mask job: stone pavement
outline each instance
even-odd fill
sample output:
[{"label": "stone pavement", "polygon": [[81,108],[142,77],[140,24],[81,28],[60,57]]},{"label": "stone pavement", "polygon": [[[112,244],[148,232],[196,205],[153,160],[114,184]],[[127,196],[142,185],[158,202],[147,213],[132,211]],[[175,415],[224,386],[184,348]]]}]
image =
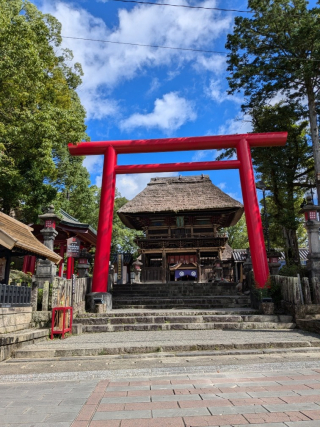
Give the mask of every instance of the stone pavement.
[{"label": "stone pavement", "polygon": [[111,375],[106,380],[104,375],[97,379],[91,378],[65,381],[57,380],[61,374],[48,374],[46,381],[38,382],[30,376],[18,375],[9,382],[0,376],[0,427],[121,427],[202,427],[206,426],[235,427],[245,426],[258,427],[320,427],[320,360],[318,366],[312,369],[299,369],[300,363],[283,364],[281,371],[274,371],[262,364],[260,372],[209,372],[205,374],[195,373],[187,369],[184,375],[173,375],[169,368],[157,377],[133,377],[134,370],[121,378]]}]

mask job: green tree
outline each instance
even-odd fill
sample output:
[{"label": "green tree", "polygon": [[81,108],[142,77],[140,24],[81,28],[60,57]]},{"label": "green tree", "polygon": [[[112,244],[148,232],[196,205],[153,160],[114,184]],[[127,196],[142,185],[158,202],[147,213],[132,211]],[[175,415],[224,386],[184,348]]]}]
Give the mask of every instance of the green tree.
[{"label": "green tree", "polygon": [[308,8],[308,0],[248,0],[248,8],[253,12],[252,17],[236,17],[233,34],[229,34],[226,46],[230,51],[228,55],[228,63],[230,94],[243,90],[246,100],[242,107],[244,111],[250,110],[257,104],[263,105],[269,100],[280,93],[299,103],[302,112],[308,114],[312,141],[318,198],[320,201],[320,163],[318,117],[318,107],[320,83],[319,65],[320,61],[320,27],[319,23],[320,7]]},{"label": "green tree", "polygon": [[42,206],[47,205],[55,199],[57,192],[55,182],[59,177],[59,168],[65,156],[67,143],[80,141],[87,138],[84,121],[85,112],[75,91],[81,80],[82,71],[79,63],[72,67],[67,65],[72,57],[72,52],[60,49],[61,39],[61,25],[53,16],[42,14],[33,4],[26,0],[0,0],[0,152],[0,208],[7,214],[14,212],[24,222],[34,222]]},{"label": "green tree", "polygon": [[116,188],[115,203],[114,208],[113,223],[113,227],[111,248],[111,252],[128,252],[136,256],[138,247],[134,242],[134,239],[138,236],[142,236],[143,232],[130,229],[124,225],[117,214],[117,211],[128,201],[124,196],[123,198]]},{"label": "green tree", "polygon": [[245,217],[244,213],[241,218],[238,222],[238,223],[233,226],[229,227],[224,230],[227,233],[228,237],[228,243],[232,248],[233,249],[241,249],[248,248],[249,244]]},{"label": "green tree", "polygon": [[[265,184],[267,191],[266,202],[270,242],[272,247],[284,248],[287,264],[299,264],[300,260],[298,247],[305,239],[302,223],[302,218],[299,214],[300,206],[303,200],[304,190],[312,186],[309,179],[313,169],[313,158],[312,151],[307,132],[309,124],[305,121],[299,121],[300,115],[293,104],[280,103],[273,106],[255,106],[249,111],[252,118],[254,132],[267,132],[288,131],[287,145],[280,147],[267,147],[251,148],[252,156],[255,173]],[[227,150],[221,157],[230,157],[234,150]],[[264,212],[262,207],[262,219],[265,223]],[[263,207],[263,199],[260,203]]]}]

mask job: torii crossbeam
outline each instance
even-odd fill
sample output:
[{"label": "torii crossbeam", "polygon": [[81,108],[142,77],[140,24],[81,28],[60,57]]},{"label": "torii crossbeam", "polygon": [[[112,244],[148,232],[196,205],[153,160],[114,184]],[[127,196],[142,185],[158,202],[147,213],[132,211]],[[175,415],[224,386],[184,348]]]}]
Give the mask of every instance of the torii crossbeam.
[{"label": "torii crossbeam", "polygon": [[[191,137],[156,139],[89,142],[84,142],[68,145],[71,155],[81,156],[94,155],[104,155],[104,161],[102,181],[97,243],[93,276],[92,292],[107,292],[113,216],[116,174],[123,174],[184,171],[234,169],[239,169],[246,220],[253,267],[256,282],[261,289],[265,286],[269,273],[262,224],[256,192],[250,147],[260,147],[281,146],[285,145],[287,138],[287,132],[278,132],[274,133],[246,134],[219,136]],[[226,149],[235,147],[238,160],[203,162],[175,163],[167,164],[128,165],[124,166],[117,165],[117,154],[149,153],[217,149]]]}]

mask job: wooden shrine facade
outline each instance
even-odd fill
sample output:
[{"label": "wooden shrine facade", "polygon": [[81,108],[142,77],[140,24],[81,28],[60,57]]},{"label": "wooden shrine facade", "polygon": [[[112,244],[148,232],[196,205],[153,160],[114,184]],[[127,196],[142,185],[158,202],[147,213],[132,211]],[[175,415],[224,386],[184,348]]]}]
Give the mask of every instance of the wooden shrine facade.
[{"label": "wooden shrine facade", "polygon": [[222,256],[227,244],[227,236],[219,230],[237,223],[243,212],[243,205],[232,198],[213,185],[208,175],[165,178],[153,178],[145,190],[121,208],[118,213],[121,219],[128,227],[144,231],[144,236],[136,239],[143,265],[141,269],[141,282],[159,282],[178,281],[182,280],[203,282],[222,278]]}]

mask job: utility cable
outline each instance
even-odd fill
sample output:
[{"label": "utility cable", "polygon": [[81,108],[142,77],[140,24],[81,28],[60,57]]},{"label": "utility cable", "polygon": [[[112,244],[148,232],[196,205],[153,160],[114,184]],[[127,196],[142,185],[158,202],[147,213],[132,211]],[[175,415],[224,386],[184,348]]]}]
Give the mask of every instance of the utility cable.
[{"label": "utility cable", "polygon": [[111,0],[116,2],[131,3],[143,4],[161,6],[179,7],[182,8],[198,9],[207,10],[214,10],[226,12],[250,13],[254,13],[252,11],[244,10],[230,9],[214,7],[196,6],[188,5],[184,5],[165,3],[157,3],[148,1],[128,0]]}]

